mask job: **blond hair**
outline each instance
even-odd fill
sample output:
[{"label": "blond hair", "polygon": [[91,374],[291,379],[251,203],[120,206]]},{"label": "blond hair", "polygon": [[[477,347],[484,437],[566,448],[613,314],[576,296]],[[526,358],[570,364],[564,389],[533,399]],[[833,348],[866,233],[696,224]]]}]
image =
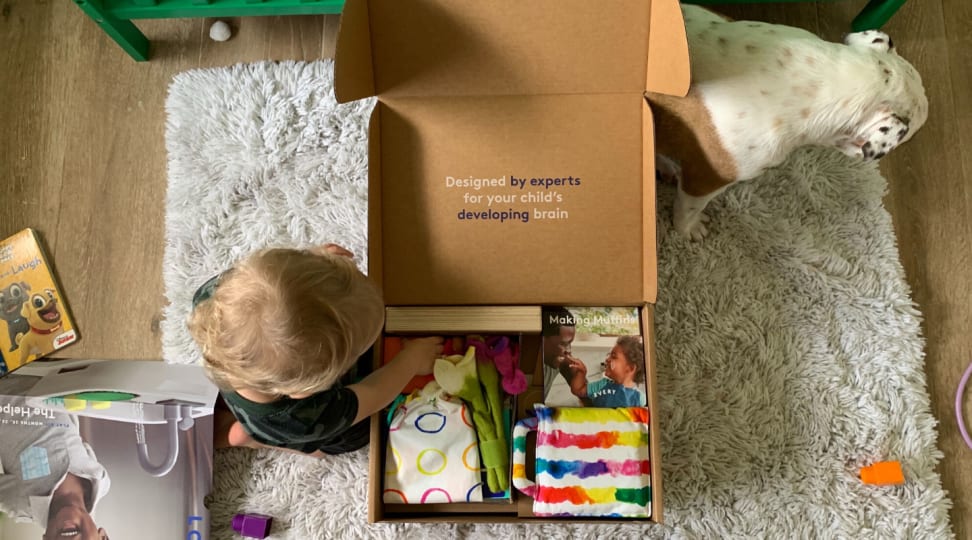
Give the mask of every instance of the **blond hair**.
[{"label": "blond hair", "polygon": [[201,302],[190,315],[189,331],[202,349],[205,369],[214,382],[223,389],[250,389],[274,395],[289,395],[320,391],[332,386],[374,342],[383,322],[383,303],[378,288],[358,270],[350,258],[325,252],[276,248],[264,250],[253,254],[220,277],[211,298]]}]

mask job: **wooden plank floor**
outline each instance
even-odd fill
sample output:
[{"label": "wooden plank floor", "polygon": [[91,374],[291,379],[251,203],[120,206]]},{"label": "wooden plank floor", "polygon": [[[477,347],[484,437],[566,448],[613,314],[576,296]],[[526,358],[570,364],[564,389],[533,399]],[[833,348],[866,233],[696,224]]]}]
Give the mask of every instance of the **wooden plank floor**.
[{"label": "wooden plank floor", "polygon": [[[230,20],[235,36],[223,44],[208,40],[209,20],[150,21],[138,24],[153,41],[153,60],[148,63],[134,63],[71,3],[60,0],[0,0],[0,123],[0,235],[6,236],[28,225],[38,229],[45,240],[82,333],[82,341],[63,351],[65,356],[152,359],[160,358],[159,321],[164,300],[161,274],[165,186],[164,103],[171,76],[188,69],[270,59],[314,59],[333,55],[337,17],[279,17]],[[966,0],[910,0],[887,26],[902,55],[912,61],[924,77],[931,104],[930,120],[914,139],[882,160],[881,168],[891,184],[886,204],[893,215],[903,264],[925,322],[928,386],[939,425],[939,447],[946,453],[939,470],[954,503],[952,516],[956,537],[972,539],[972,455],[957,432],[952,405],[956,384],[972,355],[972,289],[972,135],[963,127],[972,124],[972,36],[972,5]],[[719,9],[735,17],[796,25],[838,40],[865,0],[843,0],[823,3],[750,4]],[[972,418],[972,398],[967,398],[966,414]]]}]

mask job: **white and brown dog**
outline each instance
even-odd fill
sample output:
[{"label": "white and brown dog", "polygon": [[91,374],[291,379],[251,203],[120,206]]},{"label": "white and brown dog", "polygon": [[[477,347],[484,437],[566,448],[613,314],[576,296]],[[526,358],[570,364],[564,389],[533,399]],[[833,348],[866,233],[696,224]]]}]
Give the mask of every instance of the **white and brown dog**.
[{"label": "white and brown dog", "polygon": [[683,7],[691,61],[692,85],[685,99],[649,93],[648,99],[655,114],[659,173],[678,181],[679,189],[673,212],[675,229],[696,241],[706,235],[704,210],[709,201],[734,182],[755,178],[768,168],[781,164],[795,148],[805,145],[832,146],[851,156],[874,161],[911,137],[926,122],[928,107],[921,79],[915,68],[897,54],[890,38],[879,30],[849,34],[843,44],[828,42],[802,29],[759,22],[731,21],[702,8],[687,5]]}]

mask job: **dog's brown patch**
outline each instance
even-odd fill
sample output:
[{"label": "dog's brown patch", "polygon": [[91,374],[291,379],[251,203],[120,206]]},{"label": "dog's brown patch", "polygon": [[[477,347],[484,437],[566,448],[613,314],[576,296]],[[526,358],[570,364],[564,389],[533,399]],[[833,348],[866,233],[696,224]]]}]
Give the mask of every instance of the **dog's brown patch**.
[{"label": "dog's brown patch", "polygon": [[767,90],[764,89],[759,91],[762,96],[769,96],[770,94],[771,93]]},{"label": "dog's brown patch", "polygon": [[788,47],[784,47],[782,50],[782,55],[787,58],[789,58],[793,56],[792,50]]},{"label": "dog's brown patch", "polygon": [[688,195],[701,196],[709,194],[735,181],[739,172],[733,158],[720,142],[713,121],[699,94],[691,90],[685,98],[649,93],[647,97],[655,117],[658,152],[679,160],[682,165],[682,188]]},{"label": "dog's brown patch", "polygon": [[751,44],[746,44],[745,49],[748,53],[752,54],[756,53],[758,49],[755,45]]},{"label": "dog's brown patch", "polygon": [[719,37],[718,40],[718,44],[723,47],[724,47],[728,46],[728,42],[727,38],[723,37]]},{"label": "dog's brown patch", "polygon": [[805,108],[801,110],[801,117],[805,119],[809,118],[811,113],[811,109],[809,108]]},{"label": "dog's brown patch", "polygon": [[811,56],[807,56],[806,59],[806,63],[811,66],[815,65],[816,61],[816,59],[815,58]]},{"label": "dog's brown patch", "polygon": [[783,119],[779,117],[775,118],[774,118],[772,125],[773,129],[777,130],[782,127],[784,123]]}]

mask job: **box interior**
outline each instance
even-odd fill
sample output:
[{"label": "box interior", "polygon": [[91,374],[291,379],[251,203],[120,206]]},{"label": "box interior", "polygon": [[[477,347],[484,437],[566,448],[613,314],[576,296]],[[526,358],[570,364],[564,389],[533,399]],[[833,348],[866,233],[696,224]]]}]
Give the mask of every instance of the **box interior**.
[{"label": "box interior", "polygon": [[[524,520],[557,521],[561,522],[580,521],[600,522],[611,521],[627,522],[640,521],[662,522],[663,506],[660,446],[653,434],[650,447],[652,494],[652,516],[646,520],[598,518],[559,518],[535,517],[532,511],[532,499],[521,494],[511,487],[512,498],[511,503],[502,502],[421,504],[387,504],[382,501],[384,471],[388,434],[380,414],[371,418],[371,443],[369,451],[369,522],[435,522],[439,521],[458,522],[516,522]],[[514,421],[528,417],[534,403],[542,402],[543,392],[541,358],[541,337],[538,333],[527,332],[519,334],[521,345],[520,366],[523,371],[532,375],[532,381],[527,390],[516,398]],[[658,423],[655,413],[658,405],[653,324],[653,307],[647,303],[640,310],[642,336],[644,337],[646,382],[651,434],[658,433]],[[535,434],[528,436],[527,453],[527,477],[533,478],[533,446]],[[380,339],[375,354],[376,359],[383,357]]]},{"label": "box interior", "polygon": [[[654,240],[654,182],[642,182],[644,168],[653,166],[651,147],[645,147],[648,109],[640,94],[410,98],[382,101],[378,106],[376,128],[371,135],[380,164],[380,176],[372,178],[370,197],[380,205],[373,235],[380,234],[380,242],[372,244],[370,259],[380,262],[382,287],[388,305],[480,305],[557,303],[628,304],[654,301],[655,279]],[[600,277],[598,288],[587,285],[591,275]],[[463,180],[473,185],[455,185]]]}]

